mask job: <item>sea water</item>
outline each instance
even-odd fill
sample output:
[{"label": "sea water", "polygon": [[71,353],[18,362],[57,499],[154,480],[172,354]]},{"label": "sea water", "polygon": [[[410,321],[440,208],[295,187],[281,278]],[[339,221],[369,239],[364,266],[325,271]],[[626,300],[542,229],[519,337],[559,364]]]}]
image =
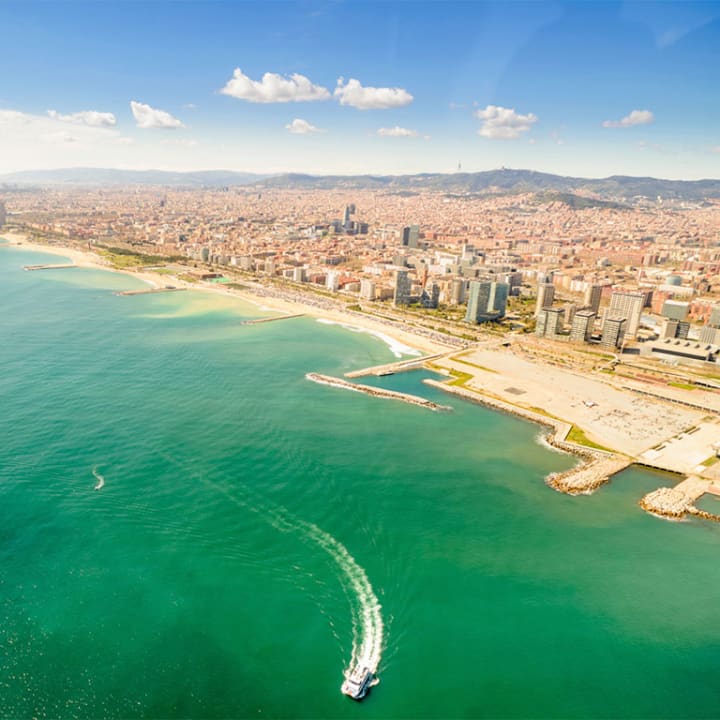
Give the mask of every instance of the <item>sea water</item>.
[{"label": "sea water", "polygon": [[[22,266],[59,259],[0,245],[0,716],[17,718],[254,717],[300,718],[595,717],[717,717],[720,713],[720,646],[717,618],[719,525],[695,520],[672,524],[647,515],[636,504],[641,495],[669,480],[631,468],[590,497],[567,497],[547,488],[542,478],[575,462],[537,443],[538,426],[456,399],[422,383],[426,370],[367,380],[391,389],[418,394],[454,408],[448,414],[308,382],[306,372],[333,374],[393,360],[400,349],[374,336],[304,318],[247,326],[241,320],[266,314],[255,306],[198,292],[117,297],[114,291],[143,287],[132,276],[89,270],[22,271]],[[339,693],[344,674],[361,656],[376,663],[380,683],[360,705]]]}]

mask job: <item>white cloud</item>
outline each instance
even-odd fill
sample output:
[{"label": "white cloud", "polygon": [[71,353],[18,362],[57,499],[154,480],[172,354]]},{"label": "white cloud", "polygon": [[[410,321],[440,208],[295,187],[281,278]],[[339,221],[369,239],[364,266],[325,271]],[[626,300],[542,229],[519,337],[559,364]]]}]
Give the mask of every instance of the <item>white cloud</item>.
[{"label": "white cloud", "polygon": [[242,100],[258,103],[302,102],[324,100],[330,99],[330,93],[326,88],[314,84],[305,76],[295,73],[285,77],[275,73],[265,73],[260,81],[254,81],[242,72],[240,68],[235,68],[233,76],[219,92]]},{"label": "white cloud", "polygon": [[181,121],[164,111],[153,108],[147,104],[131,101],[130,106],[138,128],[145,129],[151,129],[155,128],[164,129],[176,129],[185,127]]},{"label": "white cloud", "polygon": [[720,145],[718,146],[712,147],[710,150],[711,153],[716,154],[720,154]]},{"label": "white cloud", "polygon": [[333,95],[338,99],[341,105],[347,105],[361,110],[397,108],[409,105],[413,100],[413,96],[404,89],[400,88],[387,88],[363,87],[359,81],[352,78],[345,83],[344,78],[340,77]]},{"label": "white cloud", "polygon": [[81,111],[74,113],[63,115],[54,110],[48,110],[47,113],[50,118],[60,121],[74,124],[87,125],[91,127],[112,127],[116,125],[116,116],[112,113],[93,111]]},{"label": "white cloud", "polygon": [[525,115],[517,113],[512,109],[493,105],[489,105],[484,109],[475,111],[474,116],[483,122],[477,134],[492,139],[517,139],[521,134],[530,130],[533,124],[538,121],[538,117],[532,113]]},{"label": "white cloud", "polygon": [[291,123],[284,127],[292,134],[312,134],[325,132],[325,130],[314,126],[305,120],[296,117]]},{"label": "white cloud", "polygon": [[602,126],[606,128],[617,128],[630,127],[638,125],[644,125],[651,124],[654,120],[654,116],[652,112],[648,110],[632,110],[628,115],[619,120],[607,120],[602,123]]},{"label": "white cloud", "polygon": [[79,153],[95,162],[100,162],[99,158],[114,158],[113,163],[122,163],[126,156],[127,149],[120,150],[120,146],[129,144],[133,141],[123,136],[113,127],[89,125],[81,121],[66,121],[47,114],[38,115],[9,109],[0,109],[0,172],[21,169],[69,166],[77,163]]},{"label": "white cloud", "polygon": [[418,137],[419,135],[418,131],[397,126],[390,128],[379,128],[376,133],[377,135],[385,137]]}]

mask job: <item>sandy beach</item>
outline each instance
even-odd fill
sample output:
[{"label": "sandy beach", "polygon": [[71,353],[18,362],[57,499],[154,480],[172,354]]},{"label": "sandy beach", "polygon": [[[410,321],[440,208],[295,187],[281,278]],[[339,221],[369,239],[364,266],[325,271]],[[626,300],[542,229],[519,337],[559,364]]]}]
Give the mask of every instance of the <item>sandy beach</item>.
[{"label": "sandy beach", "polygon": [[[270,309],[282,314],[302,314],[370,333],[386,341],[396,355],[418,353],[434,354],[451,350],[452,346],[444,344],[439,338],[426,336],[393,323],[373,319],[360,313],[331,308],[294,298],[286,297],[291,293],[282,293],[276,289],[256,284],[256,293],[251,289],[239,289],[203,282],[191,283],[173,275],[155,273],[149,270],[139,271],[115,268],[101,256],[91,251],[63,245],[48,245],[30,241],[25,234],[5,231],[1,236],[11,245],[20,246],[27,250],[64,256],[80,267],[122,273],[141,280],[151,286],[159,288],[170,284],[192,290],[234,297],[262,308]],[[254,283],[243,281],[244,285],[251,287]]]}]

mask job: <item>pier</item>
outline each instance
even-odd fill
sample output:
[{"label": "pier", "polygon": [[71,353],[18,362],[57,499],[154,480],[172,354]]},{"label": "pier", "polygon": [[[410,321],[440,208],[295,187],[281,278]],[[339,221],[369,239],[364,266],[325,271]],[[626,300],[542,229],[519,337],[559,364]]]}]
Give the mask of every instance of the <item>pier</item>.
[{"label": "pier", "polygon": [[436,411],[442,411],[451,410],[452,408],[438,404],[422,397],[399,392],[386,389],[348,382],[340,378],[314,373],[308,373],[305,377],[309,380],[318,383],[350,390],[381,398],[399,400],[411,404],[427,408]]},{"label": "pier", "polygon": [[129,290],[116,292],[113,294],[120,296],[130,296],[152,294],[183,291],[187,288],[179,287],[167,287],[163,288],[154,288],[135,290]]},{"label": "pier", "polygon": [[70,269],[80,267],[77,265],[72,263],[68,264],[52,264],[30,265],[26,265],[22,267],[26,271],[53,270],[66,269]]},{"label": "pier", "polygon": [[284,320],[301,317],[305,315],[304,313],[298,313],[294,314],[289,314],[278,316],[274,316],[270,317],[254,319],[243,321],[239,324],[244,325],[252,325]]},{"label": "pier", "polygon": [[350,378],[355,378],[373,375],[378,376],[393,374],[416,369],[423,366],[427,362],[444,357],[449,353],[441,353],[433,355],[417,357],[396,362],[379,365],[345,373],[345,377]]}]

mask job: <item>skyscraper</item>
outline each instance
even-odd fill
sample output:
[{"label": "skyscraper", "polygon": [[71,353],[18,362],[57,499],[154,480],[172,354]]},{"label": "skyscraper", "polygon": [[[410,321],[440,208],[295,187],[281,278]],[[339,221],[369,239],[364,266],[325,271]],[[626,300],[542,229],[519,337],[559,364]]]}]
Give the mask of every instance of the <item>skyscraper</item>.
[{"label": "skyscraper", "polygon": [[602,285],[591,284],[587,286],[584,294],[583,305],[597,315],[599,311],[600,304],[602,293]]},{"label": "skyscraper", "polygon": [[571,342],[585,342],[589,341],[592,334],[596,313],[589,309],[584,309],[576,312],[571,322],[570,336],[569,338]]},{"label": "skyscraper", "polygon": [[419,225],[411,225],[403,228],[402,235],[402,245],[409,248],[418,248],[419,230]]},{"label": "skyscraper", "polygon": [[646,299],[644,293],[638,292],[612,292],[610,304],[607,318],[626,320],[625,333],[632,338],[636,337],[640,322],[641,313]]},{"label": "skyscraper", "polygon": [[625,334],[625,328],[627,322],[625,318],[617,318],[607,317],[603,324],[601,340],[601,347],[609,349],[620,348],[623,342]]},{"label": "skyscraper", "polygon": [[410,303],[411,291],[411,282],[407,270],[396,270],[394,296],[393,301],[395,305],[407,305]]},{"label": "skyscraper", "polygon": [[504,316],[509,289],[508,284],[488,281],[474,281],[470,283],[465,322],[479,323],[498,319]]},{"label": "skyscraper", "polygon": [[537,290],[537,299],[535,313],[536,318],[541,310],[551,307],[554,297],[554,285],[551,283],[539,283]]},{"label": "skyscraper", "polygon": [[563,322],[565,310],[562,308],[546,308],[540,310],[536,320],[536,335],[540,337],[557,338],[563,329]]}]

